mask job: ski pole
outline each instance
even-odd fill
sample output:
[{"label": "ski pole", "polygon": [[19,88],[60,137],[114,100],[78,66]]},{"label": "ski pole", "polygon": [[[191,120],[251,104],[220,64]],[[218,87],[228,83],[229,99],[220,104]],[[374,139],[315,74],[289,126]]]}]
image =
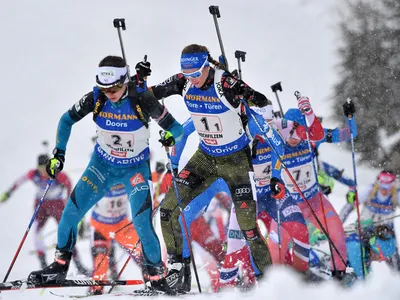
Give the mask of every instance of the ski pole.
[{"label": "ski pole", "polygon": [[202,293],[200,282],[198,274],[192,247],[191,245],[191,241],[190,234],[188,230],[183,211],[180,198],[175,176],[172,166],[172,162],[168,147],[165,147],[165,151],[169,162],[168,166],[171,172],[172,180],[179,207],[186,238],[187,240],[188,246],[190,253],[194,271],[198,287],[199,293]]},{"label": "ski pole", "polygon": [[242,80],[242,76],[241,61],[244,62],[245,62],[245,60],[246,52],[238,50],[236,50],[235,53],[235,58],[237,59],[238,67],[238,76],[240,80]]},{"label": "ski pole", "polygon": [[115,28],[117,28],[118,35],[121,49],[122,55],[126,65],[127,65],[127,70],[129,81],[130,79],[130,69],[128,64],[127,63],[127,58],[126,58],[124,46],[122,38],[121,29],[124,31],[126,30],[125,18],[118,18],[113,20],[113,24]]},{"label": "ski pole", "polygon": [[[328,222],[327,224],[325,209],[322,199],[322,193],[321,188],[318,182],[318,175],[317,170],[315,166],[315,161],[316,160],[312,159],[312,163],[315,180],[317,181],[318,195],[321,209],[323,214],[324,220],[326,226],[326,230],[329,234]],[[313,150],[311,144],[308,125],[307,124],[306,118],[303,112],[302,111],[303,120],[305,124],[307,143],[310,155],[313,156],[314,151]],[[329,245],[331,256],[334,271],[336,271],[336,265],[332,248],[332,244],[329,240]],[[294,95],[298,101],[301,97],[301,93],[299,91],[295,91]]]},{"label": "ski pole", "polygon": [[[113,20],[113,24],[115,28],[117,28],[120,45],[123,58],[127,67],[128,80],[131,81],[130,70],[125,53],[125,51],[123,41],[122,39],[121,28],[124,32],[126,29],[125,19],[123,18],[118,18]],[[143,82],[141,82],[138,74],[136,74],[137,78],[138,85],[141,87],[143,86]],[[144,62],[148,61],[147,60],[147,55],[145,55],[143,61]]]},{"label": "ski pole", "polygon": [[217,6],[209,6],[209,11],[213,17],[216,30],[222,55],[226,69],[229,70],[228,62],[227,59],[224,48],[220,31],[218,23],[218,18],[222,17],[221,16],[220,14],[219,7]]},{"label": "ski pole", "polygon": [[[361,218],[359,204],[359,202],[357,184],[356,167],[355,156],[354,135],[354,134],[350,125],[350,120],[349,116],[346,117],[350,131],[351,140],[352,156],[353,169],[354,181],[355,187],[354,185],[355,193],[355,199],[357,215],[358,223],[358,228],[360,244],[360,256],[362,265],[363,275],[364,280],[366,275],[365,270],[365,265],[364,260],[363,247],[361,241],[362,237]],[[351,98],[347,98],[347,103],[351,103]]]},{"label": "ski pole", "polygon": [[279,256],[279,264],[283,263],[282,262],[282,253],[281,234],[281,222],[280,218],[281,202],[280,200],[276,200],[277,212],[278,234],[278,238]]},{"label": "ski pole", "polygon": [[22,247],[36,217],[41,206],[50,187],[54,180],[50,180],[47,185],[41,198],[34,212],[29,224],[21,241],[13,258],[5,276],[2,283],[6,282],[13,267]]},{"label": "ski pole", "polygon": [[278,103],[281,115],[280,117],[282,118],[284,114],[283,108],[282,108],[280,100],[278,95],[278,91],[282,92],[283,91],[282,89],[281,82],[274,83],[276,84],[271,85],[272,92],[274,92]]},{"label": "ski pole", "polygon": [[256,117],[253,114],[252,110],[249,109],[251,117],[253,118],[256,124],[260,131],[263,135],[266,135],[268,143],[271,149],[275,154],[280,164],[288,176],[290,180],[293,184],[296,190],[299,194],[302,199],[306,204],[309,208],[313,216],[316,220],[318,224],[321,228],[323,233],[326,235],[327,239],[331,242],[334,249],[344,264],[347,265],[347,264],[343,257],[332,240],[329,234],[325,229],[322,224],[311,205],[310,205],[291,174],[287,167],[282,160],[278,152],[273,145],[269,139],[270,137],[271,139],[273,134],[271,128],[269,127],[268,131],[265,131],[258,121]]}]

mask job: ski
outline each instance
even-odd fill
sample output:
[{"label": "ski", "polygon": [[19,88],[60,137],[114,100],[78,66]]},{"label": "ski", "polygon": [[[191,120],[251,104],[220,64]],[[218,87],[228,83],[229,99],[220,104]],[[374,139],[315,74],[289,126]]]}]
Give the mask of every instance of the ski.
[{"label": "ski", "polygon": [[[153,297],[155,296],[168,295],[163,292],[159,291],[155,291],[150,289],[139,289],[141,290],[137,290],[130,292],[118,292],[109,294],[109,295],[116,296],[126,296],[133,297],[137,296],[142,297]],[[60,294],[50,291],[50,295],[51,294],[58,297],[65,298],[77,299],[84,298],[99,296],[102,296],[100,295],[96,295],[88,293],[80,295],[76,295]],[[183,298],[187,296],[199,295],[199,293],[187,292],[183,293],[179,293],[173,296],[175,296]],[[101,294],[104,295],[108,295],[106,292],[105,294]]]},{"label": "ski", "polygon": [[15,290],[35,289],[40,288],[51,288],[74,287],[80,287],[101,286],[124,285],[128,286],[133,285],[140,285],[145,283],[141,280],[104,280],[82,279],[67,279],[67,280],[55,282],[39,283],[31,282],[24,280],[19,280],[1,283],[0,284],[0,291]]}]

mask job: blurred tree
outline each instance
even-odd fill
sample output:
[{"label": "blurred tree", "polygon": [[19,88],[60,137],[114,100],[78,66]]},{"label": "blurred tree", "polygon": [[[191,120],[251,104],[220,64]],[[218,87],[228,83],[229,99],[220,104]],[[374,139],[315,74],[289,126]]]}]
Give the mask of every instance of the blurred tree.
[{"label": "blurred tree", "polygon": [[400,136],[395,136],[400,127],[400,107],[399,103],[400,95],[400,0],[355,0],[346,2],[346,14],[342,15],[339,26],[342,40],[342,44],[339,48],[340,63],[339,68],[340,81],[334,86],[334,116],[343,119],[342,104],[349,97],[353,99],[357,107],[356,117],[359,132],[356,142],[356,150],[360,155],[360,161],[368,163],[375,167],[384,168],[390,168],[400,172],[400,155],[397,153],[400,145]]}]

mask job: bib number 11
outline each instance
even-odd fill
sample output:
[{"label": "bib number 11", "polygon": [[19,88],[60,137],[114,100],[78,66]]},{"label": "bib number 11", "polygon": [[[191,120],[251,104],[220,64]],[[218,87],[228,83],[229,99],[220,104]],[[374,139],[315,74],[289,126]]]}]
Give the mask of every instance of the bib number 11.
[{"label": "bib number 11", "polygon": [[223,129],[221,122],[219,117],[215,116],[205,115],[201,115],[193,114],[192,117],[195,126],[199,131],[213,133],[222,133]]},{"label": "bib number 11", "polygon": [[[204,124],[204,126],[206,131],[210,131],[210,128],[208,122],[207,117],[204,117],[199,120]],[[220,130],[220,127],[218,123],[215,123],[214,125],[216,128],[217,132],[221,131]]]}]

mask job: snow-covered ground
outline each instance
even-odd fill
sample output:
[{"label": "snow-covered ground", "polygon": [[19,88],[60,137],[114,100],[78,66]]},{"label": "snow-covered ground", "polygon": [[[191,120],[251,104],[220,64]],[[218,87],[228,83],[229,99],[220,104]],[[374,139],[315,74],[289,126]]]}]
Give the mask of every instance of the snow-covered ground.
[{"label": "snow-covered ground", "polygon": [[[219,5],[222,17],[219,21],[225,47],[231,67],[237,65],[233,55],[235,49],[248,52],[246,61],[243,65],[243,77],[250,85],[264,93],[276,103],[270,85],[281,80],[284,91],[280,96],[284,110],[295,105],[294,91],[299,90],[310,98],[318,115],[327,117],[331,109],[330,92],[335,81],[336,47],[339,41],[335,32],[336,8],[342,1],[334,0],[270,0],[236,1],[218,0],[206,3],[202,1],[147,1],[125,0],[116,1],[94,0],[81,1],[77,0],[42,1],[16,0],[2,2],[0,16],[2,70],[0,76],[2,91],[1,103],[0,191],[5,191],[16,178],[35,165],[37,154],[42,151],[41,140],[48,139],[54,147],[53,139],[59,117],[93,86],[97,63],[108,54],[121,54],[116,31],[112,25],[112,19],[119,17],[126,18],[127,30],[123,35],[128,60],[133,67],[146,53],[154,68],[148,84],[154,84],[179,71],[179,56],[182,48],[189,43],[205,44],[216,59],[220,52],[212,18],[208,11],[208,5]],[[396,299],[400,296],[399,277],[391,274],[385,265],[377,264],[371,280],[344,291],[331,282],[320,286],[306,286],[287,270],[272,269],[258,289],[251,294],[224,293],[213,296],[221,298],[294,299]],[[9,202],[0,205],[0,279],[4,276],[32,215],[34,187],[28,184],[13,195]],[[90,116],[74,127],[68,149],[65,168],[76,182],[87,163],[92,144],[90,139],[96,132]],[[24,278],[32,271],[40,267],[35,256],[28,252],[33,249],[33,239],[30,233],[11,273],[9,280]],[[321,148],[322,159],[345,169],[345,174],[352,177],[351,154],[339,146],[324,144]],[[2,292],[3,299],[57,299],[46,291]],[[188,115],[180,97],[172,97],[164,102],[179,121],[184,121]],[[374,180],[377,172],[358,165],[358,179],[360,187]],[[344,203],[345,187],[337,184],[331,200],[338,210]],[[77,246],[87,266],[92,265],[89,241],[80,241]],[[154,137],[151,142],[153,161],[165,158],[163,152]],[[125,279],[139,278],[139,271],[131,263],[124,274]],[[189,157],[196,147],[196,137],[192,136],[184,155]],[[84,293],[84,289],[56,289],[60,293]],[[45,239],[48,245],[54,244],[56,237],[54,233]],[[324,126],[335,126],[339,120],[326,119]],[[47,232],[54,230],[56,226],[52,220],[46,227]],[[152,136],[158,137],[158,127],[153,125]],[[206,286],[207,278],[204,272],[200,270],[202,281]],[[77,275],[73,264],[68,277]],[[100,296],[99,299],[116,299],[112,296]],[[53,254],[52,249],[47,252],[49,262]],[[120,266],[125,259],[122,255]]]}]

